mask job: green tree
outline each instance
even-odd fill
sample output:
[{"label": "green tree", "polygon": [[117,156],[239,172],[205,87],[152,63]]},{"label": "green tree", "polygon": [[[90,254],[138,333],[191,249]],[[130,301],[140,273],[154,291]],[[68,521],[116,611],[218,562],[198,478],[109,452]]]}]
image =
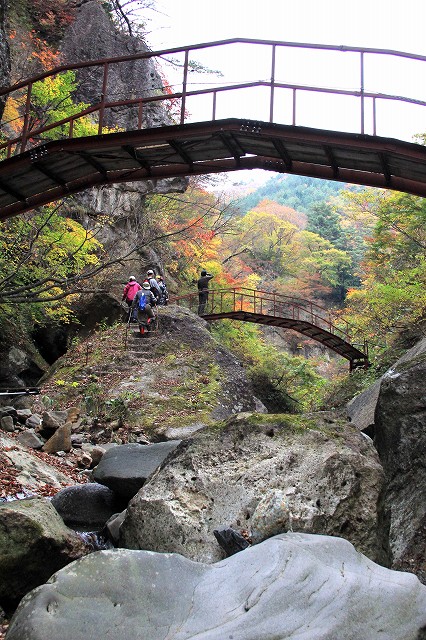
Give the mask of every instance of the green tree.
[{"label": "green tree", "polygon": [[350,320],[383,343],[392,339],[393,335],[424,318],[426,314],[426,204],[424,199],[406,194],[386,192],[370,209],[376,221],[363,266],[364,271],[361,288],[352,290],[348,294],[348,309]]},{"label": "green tree", "polygon": [[[75,71],[69,70],[54,76],[50,76],[34,84],[31,96],[31,109],[30,132],[53,124],[63,120],[69,121],[42,133],[43,139],[56,140],[68,135],[70,127],[69,119],[74,115],[85,110],[89,106],[84,103],[75,103],[72,96],[77,87]],[[89,115],[78,117],[72,124],[72,137],[78,137],[94,135],[98,134],[98,126]],[[111,129],[106,132],[114,131]]]},{"label": "green tree", "polygon": [[17,303],[25,310],[25,315],[29,323],[42,323],[52,319],[67,321],[71,316],[70,302],[82,287],[84,282],[97,271],[99,264],[99,255],[103,247],[91,233],[74,220],[60,215],[59,206],[50,205],[33,214],[26,214],[8,219],[0,224],[0,314],[15,315]]}]

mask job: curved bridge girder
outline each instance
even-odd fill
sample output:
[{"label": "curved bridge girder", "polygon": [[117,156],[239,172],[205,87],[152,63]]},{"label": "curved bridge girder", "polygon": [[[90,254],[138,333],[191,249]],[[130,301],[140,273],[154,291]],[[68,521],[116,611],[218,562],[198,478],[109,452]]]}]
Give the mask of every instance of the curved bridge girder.
[{"label": "curved bridge girder", "polygon": [[220,313],[202,315],[206,321],[213,321],[223,319],[231,319],[287,329],[293,330],[322,344],[350,361],[350,368],[353,369],[359,366],[368,366],[368,359],[367,355],[351,344],[347,342],[340,337],[306,321],[289,318],[271,316],[243,311],[233,311]]},{"label": "curved bridge girder", "polygon": [[116,183],[214,173],[256,168],[397,190],[426,197],[426,147],[393,139],[369,136],[234,119],[227,119],[201,123],[195,123],[116,133],[50,142],[0,162],[0,219],[7,218],[91,187]]}]

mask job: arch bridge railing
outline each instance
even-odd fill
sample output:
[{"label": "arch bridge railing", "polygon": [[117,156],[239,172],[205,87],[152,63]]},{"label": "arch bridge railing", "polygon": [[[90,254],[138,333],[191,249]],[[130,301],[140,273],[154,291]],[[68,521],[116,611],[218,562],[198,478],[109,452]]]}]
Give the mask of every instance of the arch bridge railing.
[{"label": "arch bridge railing", "polygon": [[[159,126],[148,116],[155,104],[165,103],[170,119],[162,124],[180,124],[232,117],[377,135],[379,130],[378,105],[391,102],[426,107],[426,102],[414,94],[402,95],[372,89],[380,68],[382,77],[424,77],[426,57],[392,50],[236,38],[157,51],[147,51],[131,55],[63,65],[15,84],[9,88],[0,88],[0,97],[6,100],[5,116],[0,131],[0,158],[17,154],[52,139],[70,138],[89,134],[77,131],[81,118],[89,118],[94,126],[90,133],[101,135],[117,125],[117,112],[128,110],[131,115],[131,126],[126,122],[126,130]],[[312,115],[320,113],[320,108],[312,109],[312,98],[319,95],[340,98],[356,98],[355,120],[343,126],[337,126],[337,116],[352,111],[340,103],[322,110],[332,116],[332,127],[309,123],[305,113]],[[63,106],[68,96],[55,96],[54,80],[69,71],[75,73],[76,86],[71,89],[75,103],[73,112],[64,114]],[[138,77],[140,81],[133,80],[132,86],[116,80],[125,74],[125,65],[133,65],[133,78]],[[319,86],[324,71],[336,69],[335,86],[330,86],[329,75]],[[190,102],[197,97],[204,100],[202,114],[193,111]],[[88,92],[93,96],[91,104],[78,102]],[[219,102],[231,93],[232,101],[225,99],[226,107],[219,109]],[[212,64],[221,66],[220,72],[209,72]],[[241,77],[242,69],[251,70],[251,77]],[[332,55],[335,63],[331,64],[323,57]],[[297,77],[308,78],[308,82],[294,82]],[[64,117],[54,120],[55,110]],[[404,139],[409,139],[419,131],[414,130]],[[216,74],[216,82],[210,82],[211,73]],[[194,63],[193,54],[202,59]],[[401,63],[408,64],[413,68],[401,67]],[[310,101],[306,112],[306,107],[306,96]],[[381,130],[379,135],[391,135]],[[307,69],[314,74],[307,76]]]},{"label": "arch bridge railing", "polygon": [[[313,302],[303,299],[270,292],[241,287],[222,289],[209,289],[208,299],[202,314],[207,319],[212,319],[211,316],[225,316],[238,312],[242,312],[259,316],[259,321],[262,316],[267,317],[292,319],[296,322],[307,322],[339,338],[350,345],[355,346],[367,356],[368,352],[368,345],[365,339],[360,339],[356,334],[356,330],[345,319]],[[199,309],[199,302],[198,293],[193,293],[182,296],[170,297],[170,303],[186,307],[196,314]]]}]

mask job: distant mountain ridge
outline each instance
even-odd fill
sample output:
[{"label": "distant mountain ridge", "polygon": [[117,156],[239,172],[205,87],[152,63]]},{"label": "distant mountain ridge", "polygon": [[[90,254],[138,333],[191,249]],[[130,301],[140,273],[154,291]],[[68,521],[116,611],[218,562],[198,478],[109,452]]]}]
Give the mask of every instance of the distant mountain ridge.
[{"label": "distant mountain ridge", "polygon": [[295,210],[299,212],[308,213],[314,204],[328,202],[331,197],[336,197],[342,190],[358,188],[351,185],[347,185],[337,182],[295,175],[284,175],[278,174],[270,178],[267,182],[236,202],[237,206],[243,214],[250,210],[256,208],[259,203],[264,200],[272,201]]}]

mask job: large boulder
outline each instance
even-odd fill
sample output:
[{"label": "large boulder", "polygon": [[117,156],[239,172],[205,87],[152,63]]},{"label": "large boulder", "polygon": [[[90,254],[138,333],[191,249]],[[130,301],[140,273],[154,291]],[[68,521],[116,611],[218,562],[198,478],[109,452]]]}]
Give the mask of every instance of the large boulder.
[{"label": "large boulder", "polygon": [[373,559],[378,556],[377,502],[383,479],[383,471],[371,441],[346,422],[336,421],[327,413],[307,417],[279,415],[241,414],[213,427],[197,432],[192,441],[183,442],[170,460],[153,475],[129,504],[126,518],[120,529],[121,545],[128,548],[180,553],[188,558],[205,562],[214,562],[224,557],[212,533],[220,526],[228,526],[245,535],[249,534],[256,543],[268,537],[288,530],[344,536],[361,551]]},{"label": "large boulder", "polygon": [[232,638],[243,640],[274,640],[290,638],[366,640],[376,638],[387,640],[418,640],[423,637],[426,621],[426,589],[413,574],[397,572],[378,566],[357,552],[347,541],[337,538],[291,533],[277,536],[214,565],[198,564],[174,554],[158,554],[145,551],[100,551],[80,560],[56,574],[49,583],[38,588],[24,598],[11,622],[6,638],[12,640],[95,640],[101,638],[123,638],[135,640],[188,640],[192,639],[221,640]]},{"label": "large boulder", "polygon": [[65,526],[62,520],[48,500],[43,498],[32,498],[0,504],[0,605],[7,610],[16,605],[27,592],[43,583],[56,571],[88,552],[86,544],[76,533]]},{"label": "large boulder", "polygon": [[96,483],[87,483],[63,488],[52,498],[51,503],[59,514],[67,526],[80,531],[88,531],[101,530],[111,516],[121,510],[122,506],[114,492],[106,486]]},{"label": "large boulder", "polygon": [[171,441],[145,445],[134,443],[116,446],[107,451],[102,457],[99,464],[95,469],[93,474],[95,481],[108,487],[119,496],[128,500],[134,496],[143,485],[146,480],[178,445],[180,441]]},{"label": "large boulder", "polygon": [[389,544],[392,557],[392,567],[415,572],[422,581],[426,583],[426,469],[425,465],[426,443],[426,398],[425,389],[426,367],[426,338],[408,352],[383,376],[375,416],[375,443],[386,474],[387,481],[382,506],[382,520],[389,523]]}]

